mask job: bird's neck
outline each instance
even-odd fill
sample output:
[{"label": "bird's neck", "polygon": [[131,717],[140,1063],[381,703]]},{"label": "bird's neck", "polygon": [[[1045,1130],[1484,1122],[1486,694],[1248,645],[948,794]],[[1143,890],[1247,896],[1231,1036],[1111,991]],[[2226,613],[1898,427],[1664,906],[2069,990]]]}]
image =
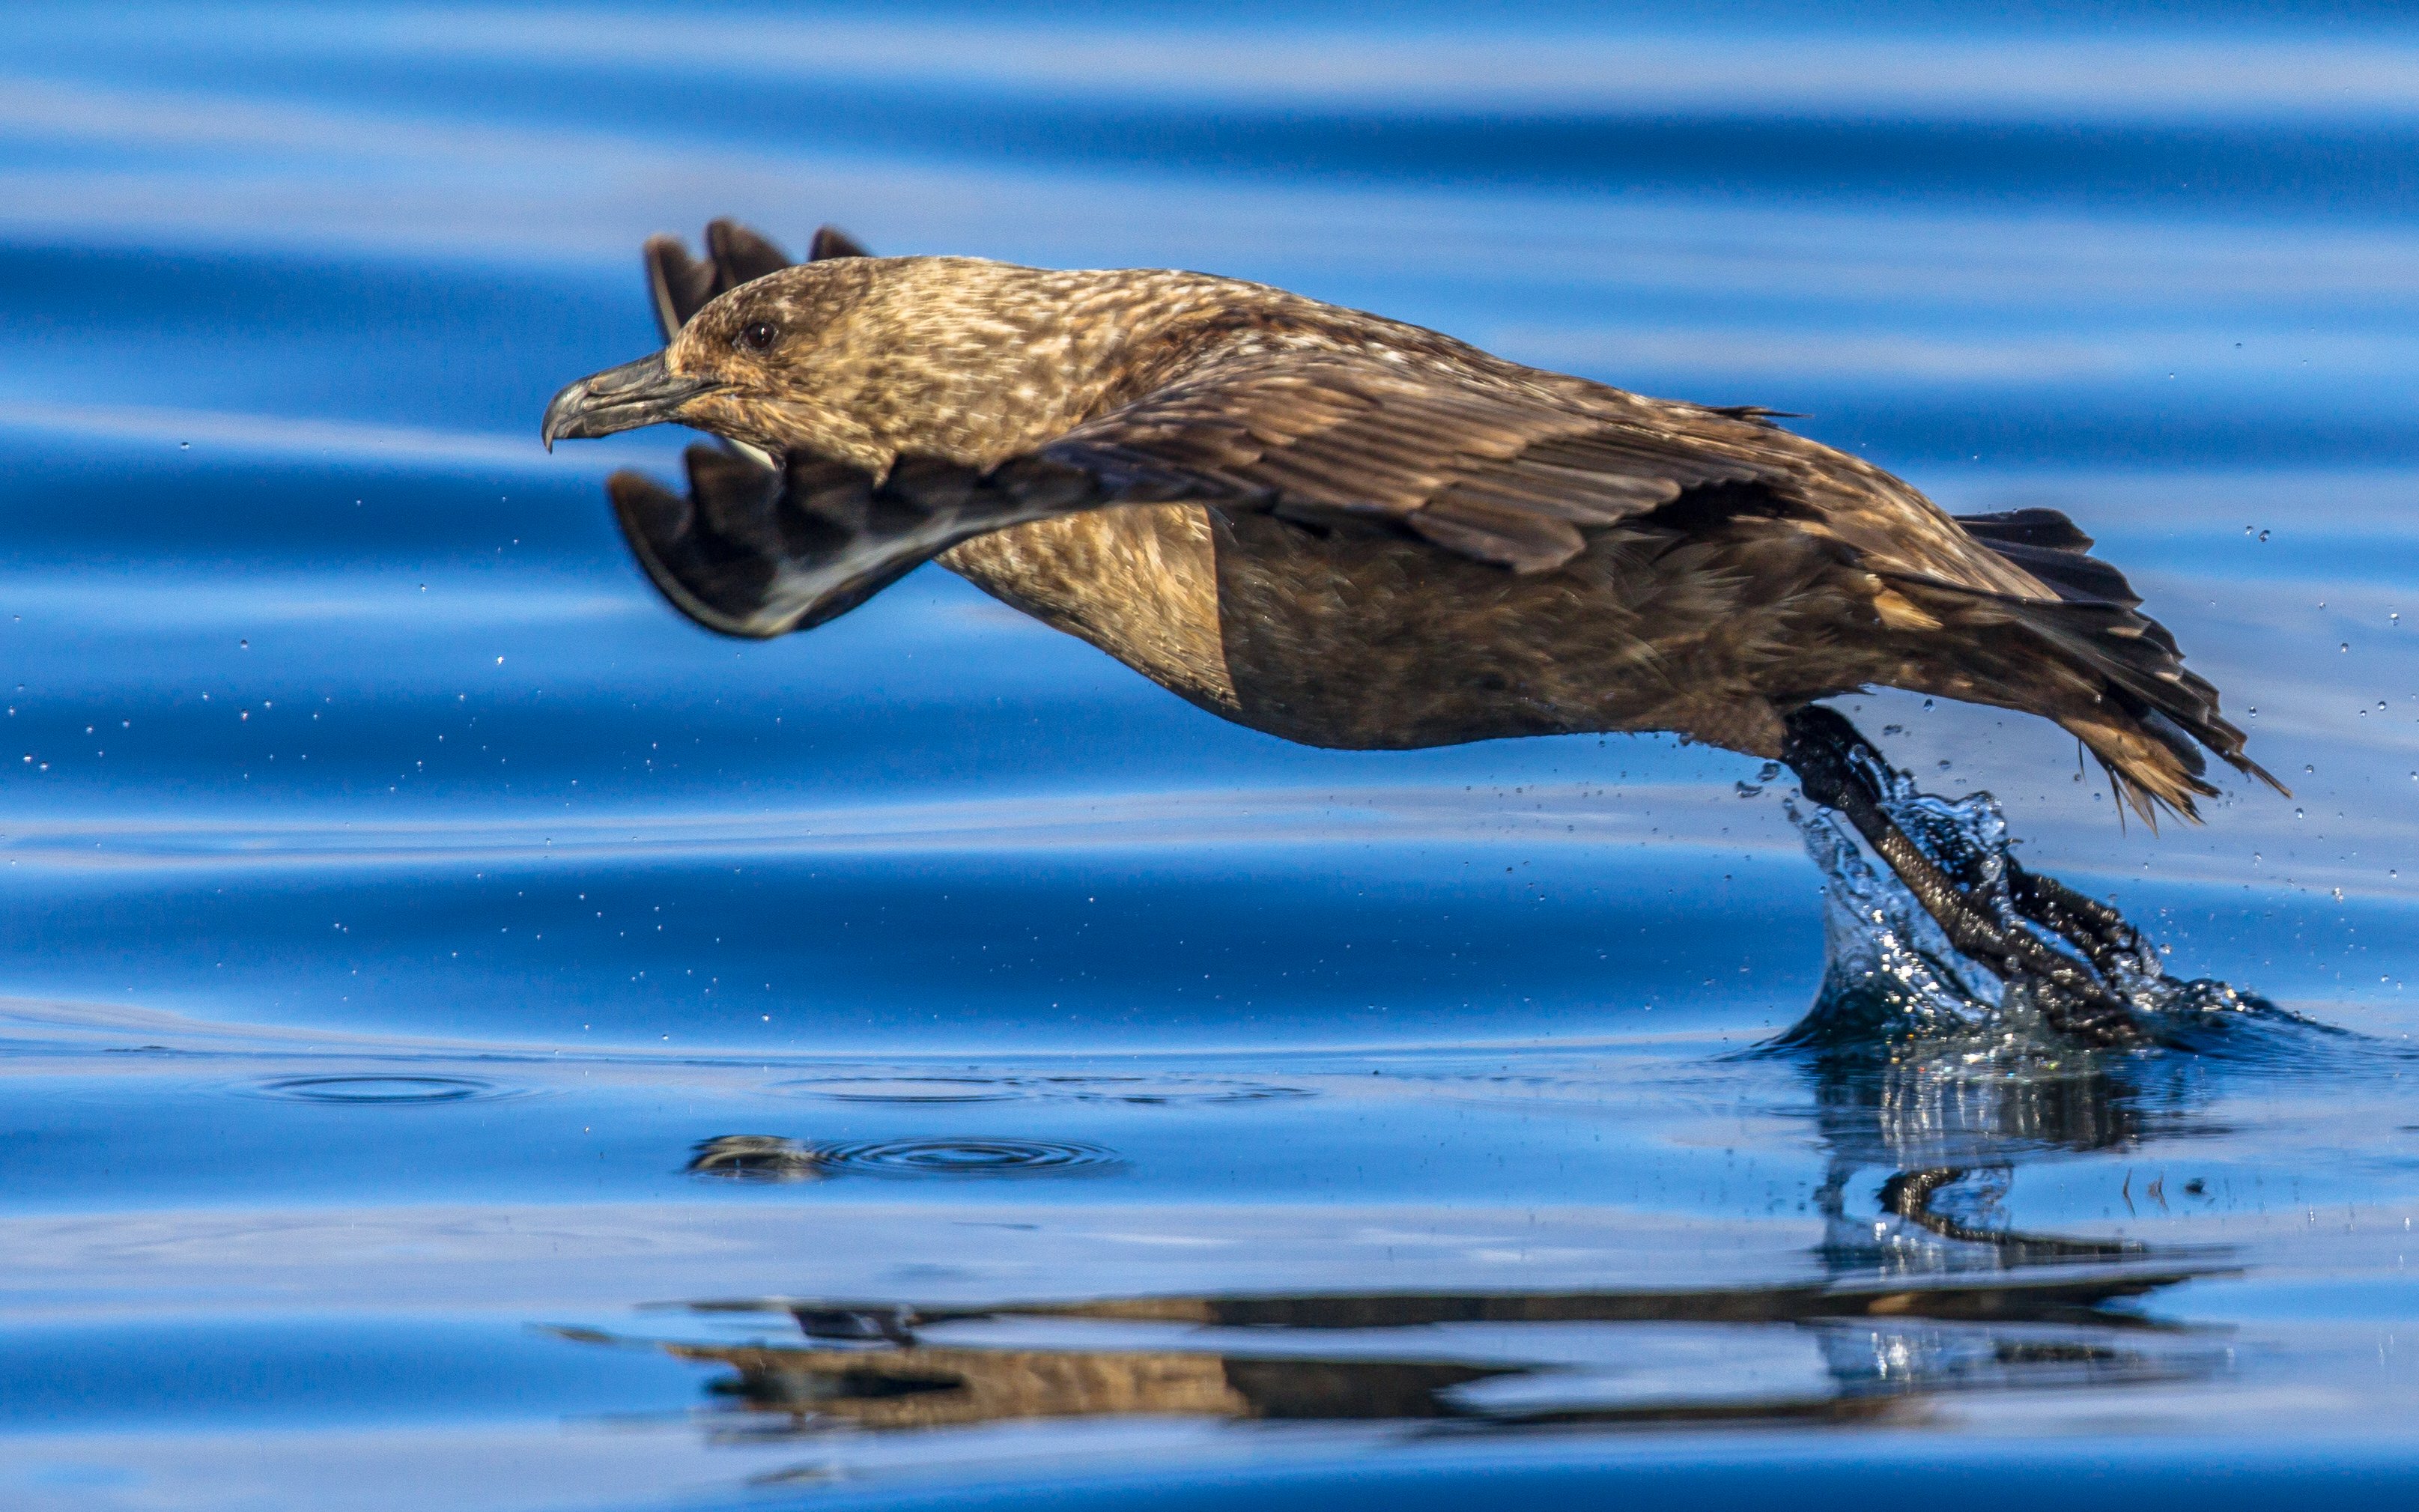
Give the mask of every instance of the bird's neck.
[{"label": "bird's neck", "polygon": [[840,452],[866,466],[886,467],[900,455],[934,455],[985,467],[1044,445],[1084,423],[1133,401],[1243,343],[1307,338],[1324,306],[1276,290],[1202,274],[1159,270],[1052,271],[934,258],[954,265],[885,293],[889,311],[828,358],[825,413],[845,428]]}]

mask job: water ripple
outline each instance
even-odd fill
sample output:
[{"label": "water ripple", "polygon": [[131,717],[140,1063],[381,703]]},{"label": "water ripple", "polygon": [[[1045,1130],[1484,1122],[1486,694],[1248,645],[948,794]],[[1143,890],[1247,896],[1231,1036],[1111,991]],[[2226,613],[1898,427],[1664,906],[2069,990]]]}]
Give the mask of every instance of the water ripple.
[{"label": "water ripple", "polygon": [[276,1100],[344,1105],[411,1105],[485,1101],[519,1095],[519,1090],[479,1079],[455,1076],[414,1075],[320,1075],[271,1078],[251,1084],[241,1089],[247,1095]]},{"label": "water ripple", "polygon": [[1102,1169],[1118,1164],[1113,1152],[1091,1144],[986,1137],[938,1137],[844,1143],[823,1147],[820,1152],[827,1169],[874,1175],[925,1177],[971,1177],[1021,1176]]},{"label": "water ripple", "polygon": [[957,1103],[1031,1100],[1136,1105],[1199,1105],[1306,1098],[1317,1095],[1309,1088],[1231,1077],[1174,1075],[865,1075],[804,1078],[775,1084],[773,1091],[846,1103]]}]

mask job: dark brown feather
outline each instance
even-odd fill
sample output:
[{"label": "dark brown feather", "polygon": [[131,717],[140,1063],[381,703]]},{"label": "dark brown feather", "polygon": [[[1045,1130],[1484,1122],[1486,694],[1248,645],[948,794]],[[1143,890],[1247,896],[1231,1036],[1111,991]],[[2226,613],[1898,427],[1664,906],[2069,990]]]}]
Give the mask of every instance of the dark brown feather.
[{"label": "dark brown feather", "polygon": [[861,257],[872,255],[861,243],[837,226],[826,224],[818,228],[810,241],[809,261],[820,261],[843,257]]},{"label": "dark brown feather", "polygon": [[[718,295],[793,264],[785,252],[767,237],[735,222],[722,218],[708,224],[704,237],[706,255],[701,260],[691,255],[677,237],[667,235],[650,237],[643,251],[652,304],[663,339],[670,342],[696,313]],[[828,224],[815,231],[808,261],[871,255],[846,232]]]},{"label": "dark brown feather", "polygon": [[[1117,480],[1129,476],[1154,480],[1153,497],[1248,501],[1290,519],[1390,523],[1452,551],[1527,574],[1559,567],[1584,548],[1580,526],[1605,526],[1658,508],[1693,486],[1780,476],[1734,455],[1520,393],[1453,384],[1369,357],[1277,354],[1233,363],[1185,379],[1069,432],[1036,454],[1102,477],[1104,501],[1122,496]],[[1179,477],[1190,486],[1165,491]]]}]

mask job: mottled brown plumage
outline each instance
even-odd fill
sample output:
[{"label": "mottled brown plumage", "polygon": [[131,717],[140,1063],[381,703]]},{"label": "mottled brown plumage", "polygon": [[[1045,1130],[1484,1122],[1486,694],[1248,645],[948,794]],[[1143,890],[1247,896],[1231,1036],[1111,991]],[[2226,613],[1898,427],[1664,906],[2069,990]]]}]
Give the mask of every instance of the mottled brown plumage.
[{"label": "mottled brown plumage", "polygon": [[718,630],[763,637],[819,623],[929,557],[1219,714],[1310,745],[1404,748],[1529,733],[1664,730],[1769,758],[1782,753],[1782,716],[1813,699],[1874,685],[2041,713],[2078,734],[2144,814],[2211,793],[2195,742],[2256,774],[2208,684],[2182,670],[2172,640],[2065,518],[2044,510],[1958,521],[1882,470],[1777,427],[1763,413],[1658,400],[1506,362],[1434,332],[1249,283],[1176,271],[1059,272],[961,257],[876,258],[827,229],[810,263],[790,267],[763,238],[717,222],[700,264],[665,238],[650,244],[651,281],[669,340],[662,370],[692,388],[665,414],[789,462],[781,478],[709,451],[693,465],[694,505],[626,478],[615,489],[651,571],[682,608]]},{"label": "mottled brown plumage", "polygon": [[2259,778],[2210,684],[2184,670],[2173,640],[2064,516],[2042,509],[1956,520],[1890,473],[1774,425],[1768,412],[1658,400],[1506,361],[1429,331],[1235,279],[1167,270],[1052,271],[961,257],[875,258],[827,227],[810,262],[790,267],[761,236],[717,222],[702,264],[658,238],[647,258],[666,350],[565,388],[547,411],[547,440],[673,420],[724,437],[733,449],[692,448],[687,499],[627,472],[609,486],[628,538],[654,581],[686,614],[725,634],[767,637],[822,623],[931,559],[1221,716],[1313,746],[1399,748],[1533,733],[1659,731],[1808,767],[1807,744],[1855,738],[1798,718],[1813,700],[1879,685],[2043,715],[2078,735],[2146,818],[2211,794],[2198,747]]}]

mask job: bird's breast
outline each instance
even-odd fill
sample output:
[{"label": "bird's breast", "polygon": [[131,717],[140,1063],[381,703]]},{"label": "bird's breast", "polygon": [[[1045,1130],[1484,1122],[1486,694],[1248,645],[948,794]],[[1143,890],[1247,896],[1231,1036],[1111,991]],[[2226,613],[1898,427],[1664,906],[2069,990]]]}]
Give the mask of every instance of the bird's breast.
[{"label": "bird's breast", "polygon": [[958,546],[942,563],[1012,606],[1090,642],[1210,712],[1290,740],[1336,748],[1397,748],[1584,730],[1694,728],[1713,738],[1745,687],[1734,687],[1739,633],[1767,616],[1715,587],[1736,579],[1672,555],[1668,540],[1610,534],[1565,571],[1526,579],[1380,532],[1317,532],[1256,514],[1227,516],[1192,505],[1136,505],[1006,529]]},{"label": "bird's breast", "polygon": [[967,540],[943,555],[939,562],[990,594],[1055,628],[1076,635],[1195,703],[1230,718],[1239,717],[1239,703],[1221,643],[1216,563],[1208,511],[1197,506],[1161,504],[1105,509],[1022,525]]}]

